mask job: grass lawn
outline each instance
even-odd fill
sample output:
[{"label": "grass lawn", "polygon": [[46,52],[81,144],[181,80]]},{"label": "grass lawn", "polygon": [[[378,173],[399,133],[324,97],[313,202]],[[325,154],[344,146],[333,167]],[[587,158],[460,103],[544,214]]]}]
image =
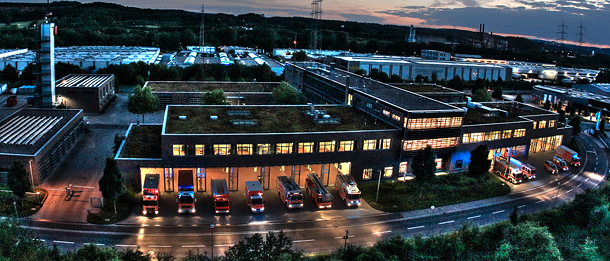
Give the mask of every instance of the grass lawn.
[{"label": "grass lawn", "polygon": [[115,223],[124,219],[131,215],[133,208],[135,198],[136,194],[132,192],[127,192],[117,198],[116,207],[117,212],[115,215],[114,209],[114,205],[112,200],[105,200],[103,208],[97,213],[90,213],[87,217],[88,223],[101,224],[110,224]]},{"label": "grass lawn", "polygon": [[[38,195],[28,194],[23,199],[19,199],[10,192],[4,192],[0,193],[0,216],[15,217],[15,206],[16,206],[18,217],[24,217],[32,215],[36,213],[43,205],[38,202],[44,202],[47,195],[47,191],[43,188],[35,187],[33,192],[38,192]],[[16,202],[16,205],[13,205],[13,202]]]},{"label": "grass lawn", "polygon": [[485,177],[478,179],[468,177],[462,174],[455,174],[437,177],[437,182],[433,184],[423,187],[414,180],[403,182],[396,181],[382,182],[380,186],[379,201],[375,203],[375,199],[377,188],[377,182],[359,184],[363,197],[369,205],[376,209],[389,212],[398,212],[430,208],[430,206],[443,206],[506,195],[510,193],[510,187],[492,175],[488,173]]}]

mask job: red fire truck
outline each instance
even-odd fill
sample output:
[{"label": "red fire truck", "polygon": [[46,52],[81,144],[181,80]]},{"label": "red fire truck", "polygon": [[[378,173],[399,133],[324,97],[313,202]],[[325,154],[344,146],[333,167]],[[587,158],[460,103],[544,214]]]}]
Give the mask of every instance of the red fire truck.
[{"label": "red fire truck", "polygon": [[361,206],[361,193],[357,186],[356,182],[352,176],[348,174],[340,174],[336,175],[335,188],[338,194],[348,207],[353,206]]},{"label": "red fire truck", "polygon": [[142,210],[143,215],[150,214],[158,214],[159,186],[159,180],[160,174],[146,174],[143,186],[143,212]]},{"label": "red fire truck", "polygon": [[229,213],[230,209],[229,202],[229,192],[227,188],[227,184],[225,179],[211,179],[211,186],[212,192],[215,211],[217,213]]},{"label": "red fire truck", "polygon": [[495,173],[504,179],[514,184],[517,184],[522,182],[523,180],[523,176],[522,172],[518,166],[514,165],[509,162],[498,159],[496,159],[494,165],[493,169]]},{"label": "red fire truck", "polygon": [[317,174],[313,173],[308,173],[306,180],[307,188],[307,192],[311,195],[312,199],[320,209],[325,208],[331,208],[332,204],[333,196],[325,187],[322,183]]},{"label": "red fire truck", "polygon": [[276,187],[279,196],[281,200],[285,203],[288,208],[303,208],[303,197],[300,188],[293,179],[286,176],[278,176],[277,179]]}]

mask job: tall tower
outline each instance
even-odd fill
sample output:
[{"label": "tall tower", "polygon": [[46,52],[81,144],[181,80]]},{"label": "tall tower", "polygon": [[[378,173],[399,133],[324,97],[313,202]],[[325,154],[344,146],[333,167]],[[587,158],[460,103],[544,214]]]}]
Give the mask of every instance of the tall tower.
[{"label": "tall tower", "polygon": [[580,26],[577,27],[578,31],[579,29],[579,33],[577,33],[577,36],[580,38],[578,39],[579,45],[582,45],[583,41],[583,36],[587,35],[583,33],[583,28],[586,32],[586,26],[585,28],[582,24],[582,20]]},{"label": "tall tower", "polygon": [[312,9],[311,13],[311,17],[314,21],[314,29],[312,32],[312,49],[316,49],[318,48],[317,43],[318,45],[318,22],[321,18],[322,14],[322,1],[324,0],[313,0],[312,4],[311,5]]},{"label": "tall tower", "polygon": [[38,93],[40,97],[36,102],[36,106],[47,107],[53,107],[56,103],[55,87],[54,54],[54,36],[56,28],[53,23],[45,23],[40,25],[41,32],[39,41],[39,49],[36,57],[37,71],[38,69],[36,84]]},{"label": "tall tower", "polygon": [[205,16],[205,11],[203,3],[202,6],[202,15],[200,29],[199,44],[201,51],[205,52],[205,39],[204,35],[205,31],[204,24],[205,24],[204,20]]},{"label": "tall tower", "polygon": [[564,25],[564,21],[562,21],[562,24],[557,26],[560,28],[560,31],[556,33],[560,34],[559,35],[559,39],[557,40],[563,41],[561,42],[565,41],[565,35],[566,37],[568,33],[564,30],[568,28],[566,27],[568,26]]},{"label": "tall tower", "polygon": [[408,42],[412,43],[416,42],[416,30],[413,25],[411,25],[409,35]]}]

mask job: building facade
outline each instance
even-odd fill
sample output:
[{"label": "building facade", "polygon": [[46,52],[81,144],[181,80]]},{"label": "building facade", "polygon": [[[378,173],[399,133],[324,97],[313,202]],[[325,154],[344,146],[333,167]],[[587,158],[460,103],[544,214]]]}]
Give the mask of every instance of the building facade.
[{"label": "building facade", "polygon": [[67,108],[82,109],[86,113],[100,113],[110,104],[114,95],[115,85],[115,79],[114,75],[100,75],[96,74],[84,75],[79,74],[79,75],[72,74],[64,77],[56,82],[56,92],[61,103]]}]

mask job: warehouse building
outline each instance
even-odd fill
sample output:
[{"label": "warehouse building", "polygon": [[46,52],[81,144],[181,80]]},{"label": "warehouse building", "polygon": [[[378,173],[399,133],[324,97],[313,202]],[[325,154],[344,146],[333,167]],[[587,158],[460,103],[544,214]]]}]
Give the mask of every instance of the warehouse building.
[{"label": "warehouse building", "polygon": [[57,95],[60,103],[67,108],[83,109],[84,113],[100,113],[110,104],[114,95],[115,85],[115,80],[114,75],[102,75],[90,74],[86,75],[80,74],[71,74],[57,81],[55,86]]}]

